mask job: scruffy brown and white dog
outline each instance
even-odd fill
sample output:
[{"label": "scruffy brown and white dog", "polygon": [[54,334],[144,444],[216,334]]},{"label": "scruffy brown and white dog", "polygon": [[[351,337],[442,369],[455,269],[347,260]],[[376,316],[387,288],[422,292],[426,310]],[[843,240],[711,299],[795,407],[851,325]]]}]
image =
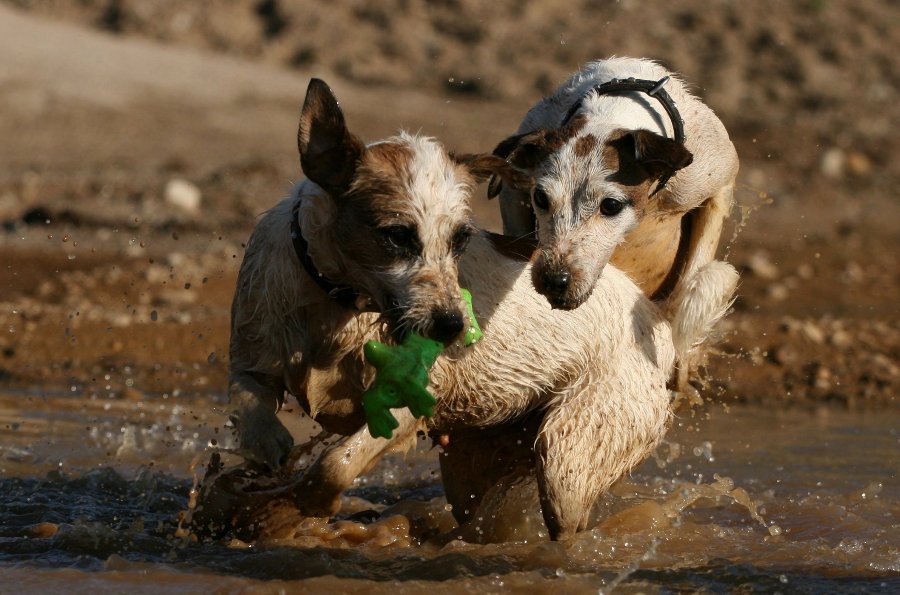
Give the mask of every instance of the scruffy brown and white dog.
[{"label": "scruffy brown and white dog", "polygon": [[[348,436],[329,448],[303,477],[297,505],[306,515],[323,516],[337,512],[341,492],[391,448],[409,444],[422,429],[450,435],[458,447],[456,458],[476,459],[479,477],[466,476],[452,458],[443,468],[448,500],[461,523],[473,514],[480,498],[522,461],[503,460],[464,437],[470,429],[499,427],[519,419],[538,419],[528,447],[532,454],[530,473],[537,479],[544,518],[553,539],[565,539],[586,526],[588,512],[599,494],[647,455],[663,435],[669,418],[669,393],[665,385],[675,360],[670,329],[658,310],[624,274],[610,266],[577,311],[554,310],[531,288],[530,251],[472,226],[468,200],[479,179],[498,174],[511,186],[531,183],[504,160],[488,154],[453,158],[433,139],[405,134],[366,146],[347,130],[338,102],[324,82],[312,80],[302,110],[298,135],[301,164],[308,178],[259,221],[248,244],[239,277],[232,312],[230,400],[243,448],[275,467],[292,440],[275,415],[286,389],[325,430]],[[373,439],[365,429],[360,397],[373,375],[362,359],[363,342],[415,331],[450,344],[467,326],[459,286],[470,288],[484,338],[470,348],[450,345],[433,367],[430,388],[438,399],[433,419],[416,421],[406,409],[396,412],[400,425],[392,440]]]},{"label": "scruffy brown and white dog", "polygon": [[723,125],[709,108],[690,94],[674,74],[650,60],[626,58],[613,58],[589,63],[550,96],[540,101],[527,113],[516,134],[499,144],[494,153],[533,173],[536,181],[532,194],[504,185],[500,193],[505,234],[520,237],[536,232],[541,248],[533,268],[534,286],[556,308],[573,309],[586,301],[608,261],[623,270],[653,299],[660,302],[671,321],[678,362],[678,388],[685,389],[688,371],[700,355],[699,347],[729,306],[739,276],[731,265],[714,259],[722,228],[732,206],[738,157]]}]

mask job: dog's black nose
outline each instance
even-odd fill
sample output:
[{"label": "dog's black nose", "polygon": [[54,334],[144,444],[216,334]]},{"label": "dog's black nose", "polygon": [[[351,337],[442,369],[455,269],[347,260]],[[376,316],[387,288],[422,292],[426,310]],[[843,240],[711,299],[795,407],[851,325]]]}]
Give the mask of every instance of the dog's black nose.
[{"label": "dog's black nose", "polygon": [[445,342],[452,340],[464,330],[464,321],[461,313],[443,310],[437,311],[432,314],[432,329],[430,334],[433,339],[438,341]]},{"label": "dog's black nose", "polygon": [[541,276],[542,283],[548,294],[556,296],[563,296],[568,290],[571,279],[571,277],[568,271],[556,271],[554,272],[544,272]]}]

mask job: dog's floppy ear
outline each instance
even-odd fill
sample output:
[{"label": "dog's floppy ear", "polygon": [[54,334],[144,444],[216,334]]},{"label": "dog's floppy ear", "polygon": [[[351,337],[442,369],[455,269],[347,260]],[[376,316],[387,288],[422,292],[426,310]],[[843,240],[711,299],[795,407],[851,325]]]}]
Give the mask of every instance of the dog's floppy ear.
[{"label": "dog's floppy ear", "polygon": [[675,140],[644,129],[639,129],[626,132],[622,138],[633,147],[633,155],[636,162],[644,168],[652,179],[663,179],[669,177],[677,171],[691,164],[693,160],[693,156],[683,144]]},{"label": "dog's floppy ear", "polygon": [[297,137],[302,169],[307,177],[320,186],[333,196],[341,194],[348,188],[360,158],[365,150],[364,144],[347,130],[343,113],[333,92],[324,81],[315,78],[310,81],[301,113]]},{"label": "dog's floppy ear", "polygon": [[468,171],[479,183],[490,177],[492,181],[501,179],[515,189],[525,191],[530,191],[534,184],[534,180],[530,174],[516,167],[501,157],[489,154],[465,154],[459,155],[451,154],[454,161],[464,166]]},{"label": "dog's floppy ear", "polygon": [[[551,144],[550,139],[552,131],[545,129],[540,129],[508,137],[499,143],[493,151],[493,155],[501,158],[518,168],[526,170],[534,169],[539,163],[545,159],[554,148]],[[488,187],[488,198],[493,198],[498,195],[501,189],[503,177],[498,174],[491,177]]]}]

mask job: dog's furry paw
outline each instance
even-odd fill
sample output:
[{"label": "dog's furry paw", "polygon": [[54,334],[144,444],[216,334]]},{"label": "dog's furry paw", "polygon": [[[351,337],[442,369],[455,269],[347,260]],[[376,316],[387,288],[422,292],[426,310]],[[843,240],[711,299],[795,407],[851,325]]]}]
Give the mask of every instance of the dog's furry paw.
[{"label": "dog's furry paw", "polygon": [[272,470],[278,469],[286,462],[294,443],[293,438],[271,409],[262,405],[234,413],[231,418],[239,434],[239,443],[243,456],[254,462],[267,467]]},{"label": "dog's furry paw", "polygon": [[704,355],[702,347],[712,336],[715,325],[724,317],[732,303],[739,276],[734,267],[724,261],[710,261],[690,277],[682,282],[668,301],[667,308],[672,327],[673,341],[677,355],[679,372],[676,384],[676,390],[686,389],[691,369],[701,361]]}]

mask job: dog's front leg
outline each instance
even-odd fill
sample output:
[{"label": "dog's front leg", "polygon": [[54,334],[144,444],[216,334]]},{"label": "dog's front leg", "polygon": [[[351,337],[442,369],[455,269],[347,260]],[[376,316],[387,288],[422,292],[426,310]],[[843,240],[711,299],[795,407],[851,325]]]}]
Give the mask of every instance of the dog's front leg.
[{"label": "dog's front leg", "polygon": [[325,450],[309,470],[304,474],[295,491],[295,499],[298,507],[305,515],[321,517],[331,517],[339,511],[341,493],[350,487],[355,479],[369,470],[387,452],[401,449],[415,439],[419,421],[406,409],[393,411],[400,425],[394,431],[393,437],[388,440],[371,436],[366,426],[349,436],[343,438]]},{"label": "dog's front leg", "polygon": [[591,508],[601,493],[647,456],[663,435],[667,424],[669,394],[660,378],[653,380],[639,376],[647,372],[639,363],[628,361],[615,361],[600,375],[586,374],[574,385],[561,394],[548,410],[536,441],[537,476],[543,516],[552,540],[566,540],[587,526]]},{"label": "dog's front leg", "polygon": [[240,447],[244,456],[273,470],[279,468],[285,461],[293,445],[293,438],[277,417],[276,413],[284,402],[284,385],[281,379],[277,377],[245,372],[232,374],[229,386],[229,416],[238,431]]}]

